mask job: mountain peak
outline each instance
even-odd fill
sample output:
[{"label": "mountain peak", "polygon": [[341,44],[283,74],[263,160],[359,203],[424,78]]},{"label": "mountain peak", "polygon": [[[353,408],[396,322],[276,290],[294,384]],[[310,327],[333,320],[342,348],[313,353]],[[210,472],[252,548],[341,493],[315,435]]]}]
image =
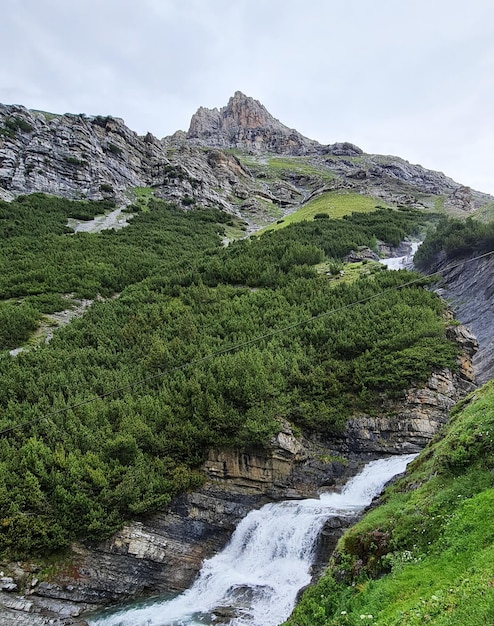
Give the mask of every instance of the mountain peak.
[{"label": "mountain peak", "polygon": [[245,129],[250,128],[275,128],[289,130],[286,126],[282,125],[278,120],[274,118],[260,102],[248,96],[237,90],[234,95],[229,100],[228,105],[221,110],[225,119],[238,126]]},{"label": "mountain peak", "polygon": [[191,144],[225,148],[236,148],[252,152],[271,152],[285,154],[301,155],[314,151],[318,143],[305,137],[295,130],[289,128],[273,117],[261,103],[253,98],[245,95],[240,91],[236,91],[225,106],[220,109],[209,109],[202,107],[193,115],[187,135],[187,139]]}]

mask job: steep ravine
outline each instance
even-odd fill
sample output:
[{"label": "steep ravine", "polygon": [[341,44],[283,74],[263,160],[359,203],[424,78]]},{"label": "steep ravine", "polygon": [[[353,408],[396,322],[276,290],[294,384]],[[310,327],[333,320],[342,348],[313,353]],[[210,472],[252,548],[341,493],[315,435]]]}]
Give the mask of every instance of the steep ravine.
[{"label": "steep ravine", "polygon": [[[340,485],[356,472],[361,463],[386,454],[416,452],[422,448],[447,418],[449,409],[474,386],[471,360],[477,342],[463,326],[451,330],[464,349],[456,375],[447,370],[435,372],[423,388],[409,390],[405,403],[384,403],[382,416],[360,415],[351,420],[342,435],[329,441],[296,437],[287,424],[268,450],[211,450],[204,467],[207,482],[200,490],[177,498],[167,510],[128,525],[109,540],[97,545],[74,545],[72,553],[50,576],[40,582],[35,568],[29,564],[15,564],[10,572],[3,572],[18,589],[1,595],[0,625],[17,624],[35,626],[50,623],[50,619],[60,619],[60,624],[85,624],[79,615],[98,606],[119,603],[132,598],[186,589],[195,577],[203,559],[218,551],[227,541],[239,521],[251,510],[271,501],[315,496],[319,490]],[[343,522],[337,521],[322,535],[320,558],[324,560],[342,530]],[[24,592],[24,596],[18,597],[16,592]]]}]

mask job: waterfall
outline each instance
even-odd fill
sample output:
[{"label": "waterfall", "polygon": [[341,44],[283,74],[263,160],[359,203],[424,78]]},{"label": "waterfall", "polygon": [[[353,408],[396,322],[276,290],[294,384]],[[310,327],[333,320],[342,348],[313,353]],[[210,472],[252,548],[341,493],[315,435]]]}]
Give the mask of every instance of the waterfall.
[{"label": "waterfall", "polygon": [[397,257],[392,257],[384,259],[381,259],[381,263],[387,266],[388,269],[392,270],[409,269],[413,269],[413,259],[415,254],[422,242],[411,242],[411,248],[409,253],[403,256]]},{"label": "waterfall", "polygon": [[416,454],[391,457],[368,463],[358,475],[351,479],[340,493],[323,493],[320,498],[273,503],[251,512],[240,522],[229,543],[222,552],[205,561],[196,581],[189,589],[171,600],[155,602],[146,606],[122,609],[117,612],[99,616],[88,622],[93,626],[196,626],[213,623],[218,620],[232,626],[276,626],[287,619],[294,607],[298,591],[311,581],[310,570],[319,533],[326,520],[333,516],[352,516],[370,503],[392,477],[402,472]]}]

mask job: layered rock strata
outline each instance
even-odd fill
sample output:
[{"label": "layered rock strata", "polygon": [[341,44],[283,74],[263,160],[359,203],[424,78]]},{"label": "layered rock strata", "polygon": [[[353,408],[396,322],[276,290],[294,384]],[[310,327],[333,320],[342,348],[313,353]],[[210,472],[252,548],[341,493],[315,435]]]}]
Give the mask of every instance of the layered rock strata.
[{"label": "layered rock strata", "polygon": [[438,273],[439,281],[436,290],[449,304],[455,313],[455,317],[471,329],[478,341],[478,350],[473,359],[473,367],[479,384],[483,384],[494,377],[494,253],[480,258],[460,259],[450,263],[440,258],[429,270]]},{"label": "layered rock strata", "polygon": [[[294,156],[299,156],[314,152],[320,144],[305,137],[295,130],[287,127],[272,116],[261,103],[237,91],[225,107],[218,109],[208,109],[201,106],[193,116],[186,137],[191,144],[211,146],[222,148],[236,148],[249,152],[287,154]],[[362,154],[361,149],[352,146],[352,154]],[[350,155],[349,148],[345,152],[340,143],[340,152]]]}]

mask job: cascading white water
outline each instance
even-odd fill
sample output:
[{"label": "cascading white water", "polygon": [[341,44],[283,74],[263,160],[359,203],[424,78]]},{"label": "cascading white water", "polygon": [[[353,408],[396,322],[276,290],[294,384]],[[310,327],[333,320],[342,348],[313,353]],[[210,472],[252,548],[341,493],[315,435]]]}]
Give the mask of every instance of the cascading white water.
[{"label": "cascading white water", "polygon": [[403,256],[397,257],[392,257],[384,259],[381,259],[381,263],[385,265],[389,270],[412,269],[413,267],[413,259],[415,254],[422,242],[411,242],[411,249],[409,254]]},{"label": "cascading white water", "polygon": [[405,469],[407,464],[416,456],[412,454],[392,457],[371,462],[338,493],[323,493],[320,498],[270,504],[250,513],[241,521],[224,550],[204,563],[196,582],[188,590],[171,600],[159,601],[145,607],[124,609],[89,621],[92,626],[192,626],[215,623],[215,611],[232,626],[276,626],[286,620],[294,607],[298,591],[310,582],[310,571],[318,535],[326,520],[332,516],[351,516],[369,504],[391,478]]}]

